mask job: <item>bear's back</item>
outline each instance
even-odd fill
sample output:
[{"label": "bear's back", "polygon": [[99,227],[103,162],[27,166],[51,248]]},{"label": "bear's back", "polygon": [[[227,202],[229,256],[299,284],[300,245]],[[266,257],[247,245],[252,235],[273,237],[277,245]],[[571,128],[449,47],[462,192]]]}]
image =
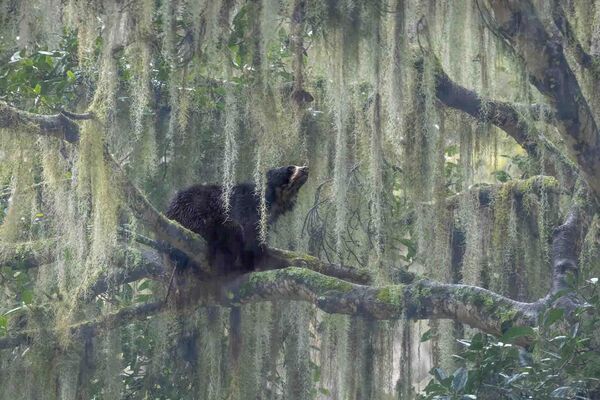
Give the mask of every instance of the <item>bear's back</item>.
[{"label": "bear's back", "polygon": [[253,184],[246,183],[233,186],[230,197],[230,208],[226,214],[223,202],[223,188],[218,185],[194,185],[178,192],[170,203],[166,213],[167,217],[177,221],[182,225],[195,232],[204,235],[209,230],[228,221],[232,221],[246,228],[257,224],[259,219],[258,202]]}]

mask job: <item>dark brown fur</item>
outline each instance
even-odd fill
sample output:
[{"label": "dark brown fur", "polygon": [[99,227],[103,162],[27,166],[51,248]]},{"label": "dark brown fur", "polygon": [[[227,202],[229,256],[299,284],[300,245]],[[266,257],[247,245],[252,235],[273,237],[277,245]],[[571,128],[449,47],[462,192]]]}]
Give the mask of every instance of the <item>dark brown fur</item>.
[{"label": "dark brown fur", "polygon": [[[262,255],[264,248],[260,242],[258,233],[260,217],[259,209],[260,199],[257,195],[255,185],[250,183],[243,183],[233,187],[230,198],[230,211],[226,212],[223,205],[223,187],[216,185],[195,185],[181,191],[172,200],[166,215],[191,230],[203,236],[209,245],[209,262],[225,273],[235,270],[253,270],[256,260]],[[265,197],[268,213],[268,223],[273,224],[279,216],[293,209],[299,188],[306,182],[308,175],[308,167],[287,166],[268,171]]]}]

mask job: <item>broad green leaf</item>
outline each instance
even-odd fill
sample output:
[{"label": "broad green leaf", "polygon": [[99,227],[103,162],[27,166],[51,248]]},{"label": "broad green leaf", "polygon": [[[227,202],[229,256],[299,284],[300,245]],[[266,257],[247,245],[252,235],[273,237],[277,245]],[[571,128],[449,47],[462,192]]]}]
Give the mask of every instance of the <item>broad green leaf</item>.
[{"label": "broad green leaf", "polygon": [[534,337],[536,336],[535,331],[530,327],[512,327],[506,331],[501,338],[501,342],[510,343],[514,342],[514,340],[518,338],[527,336]]},{"label": "broad green leaf", "polygon": [[549,309],[545,316],[544,325],[546,328],[550,326],[557,321],[561,319],[564,315],[564,311],[565,310],[556,308],[554,309]]},{"label": "broad green leaf", "polygon": [[569,387],[563,386],[564,387],[560,387],[554,390],[551,394],[552,397],[561,398],[569,397],[572,391],[573,390]]},{"label": "broad green leaf", "polygon": [[421,342],[425,342],[431,339],[433,335],[433,333],[431,329],[429,329],[422,335],[420,340]]},{"label": "broad green leaf", "polygon": [[462,367],[455,371],[453,375],[452,385],[453,391],[454,389],[457,393],[463,390],[467,382],[468,378],[468,371],[466,368]]},{"label": "broad green leaf", "polygon": [[431,372],[440,383],[443,383],[448,377],[448,376],[445,371],[441,368],[433,368]]}]

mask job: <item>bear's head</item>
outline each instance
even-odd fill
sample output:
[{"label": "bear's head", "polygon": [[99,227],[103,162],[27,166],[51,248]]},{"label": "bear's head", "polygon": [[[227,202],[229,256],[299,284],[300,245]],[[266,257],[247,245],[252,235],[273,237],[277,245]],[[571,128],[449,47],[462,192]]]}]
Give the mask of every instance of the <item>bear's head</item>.
[{"label": "bear's head", "polygon": [[272,220],[282,214],[290,210],[294,207],[299,190],[308,179],[309,168],[306,166],[296,166],[289,166],[272,169],[267,172],[266,200],[268,205]]}]

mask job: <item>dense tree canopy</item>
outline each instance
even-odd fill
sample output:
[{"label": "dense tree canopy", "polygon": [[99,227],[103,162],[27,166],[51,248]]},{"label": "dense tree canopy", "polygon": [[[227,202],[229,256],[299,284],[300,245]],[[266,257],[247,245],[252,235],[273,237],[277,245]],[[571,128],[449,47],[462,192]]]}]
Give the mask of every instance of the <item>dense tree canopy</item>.
[{"label": "dense tree canopy", "polygon": [[[0,399],[174,399],[346,399],[597,398],[600,394],[599,202],[600,198],[600,6],[588,0],[471,0],[467,1],[343,0],[34,0],[0,0]],[[206,240],[165,217],[163,212],[176,190],[197,182],[222,184],[226,204],[236,182],[253,181],[260,206],[259,237],[269,246],[253,272],[224,273],[209,262]],[[269,228],[265,195],[265,172],[273,165],[308,164],[311,177],[301,190],[296,209]],[[230,325],[230,309],[242,308],[238,329]]]}]

